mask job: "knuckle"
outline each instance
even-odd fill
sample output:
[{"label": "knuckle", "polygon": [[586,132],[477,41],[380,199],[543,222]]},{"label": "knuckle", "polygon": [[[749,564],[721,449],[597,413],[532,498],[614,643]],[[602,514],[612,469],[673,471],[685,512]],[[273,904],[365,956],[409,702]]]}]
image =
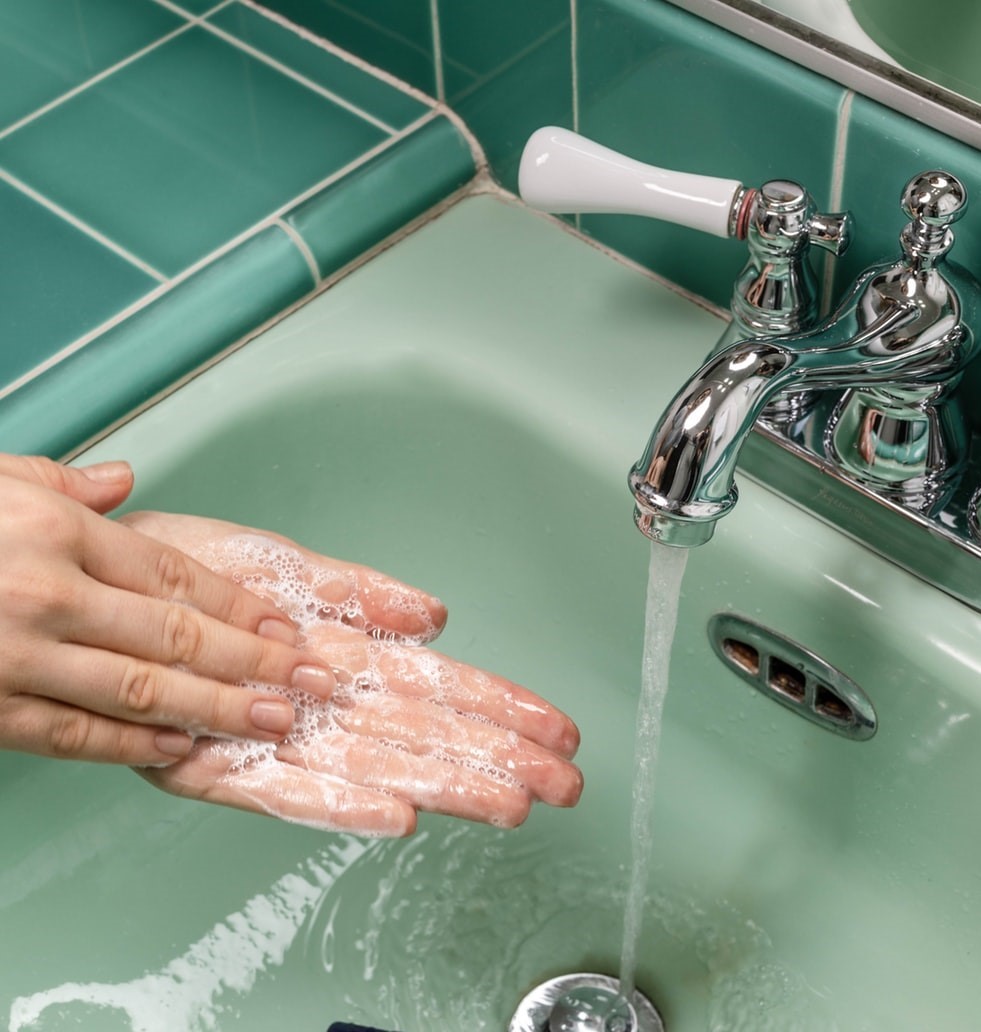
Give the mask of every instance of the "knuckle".
[{"label": "knuckle", "polygon": [[36,498],[25,499],[26,503],[20,515],[35,539],[39,539],[57,547],[74,551],[81,537],[81,525],[76,513],[64,501],[53,496],[49,496],[40,501]]},{"label": "knuckle", "polygon": [[119,684],[119,703],[122,709],[130,713],[146,715],[154,713],[157,708],[160,694],[159,683],[154,669],[146,663],[133,663],[126,670]]},{"label": "knuckle", "polygon": [[163,649],[170,662],[191,666],[200,658],[204,642],[203,630],[199,619],[191,610],[179,605],[172,605],[166,616],[163,631]]},{"label": "knuckle", "polygon": [[82,710],[69,710],[57,715],[50,725],[48,733],[48,745],[52,756],[56,758],[69,758],[81,756],[85,753],[92,737],[94,724],[91,715]]},{"label": "knuckle", "polygon": [[189,560],[178,551],[168,548],[164,548],[158,557],[156,567],[156,580],[161,598],[186,599],[190,597],[194,580]]},{"label": "knuckle", "polygon": [[39,455],[23,456],[23,462],[27,469],[30,476],[37,482],[61,492],[66,492],[70,482],[71,473],[68,468],[45,456]]}]

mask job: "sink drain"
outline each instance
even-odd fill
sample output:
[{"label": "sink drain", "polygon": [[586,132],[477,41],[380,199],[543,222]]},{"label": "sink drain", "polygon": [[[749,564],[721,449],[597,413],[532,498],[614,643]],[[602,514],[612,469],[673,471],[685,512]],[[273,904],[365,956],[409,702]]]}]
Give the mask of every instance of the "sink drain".
[{"label": "sink drain", "polygon": [[536,987],[523,998],[509,1025],[509,1032],[664,1032],[664,1026],[659,1014],[649,999],[636,989],[629,1001],[620,995],[618,979],[598,974],[581,973],[559,976]]}]

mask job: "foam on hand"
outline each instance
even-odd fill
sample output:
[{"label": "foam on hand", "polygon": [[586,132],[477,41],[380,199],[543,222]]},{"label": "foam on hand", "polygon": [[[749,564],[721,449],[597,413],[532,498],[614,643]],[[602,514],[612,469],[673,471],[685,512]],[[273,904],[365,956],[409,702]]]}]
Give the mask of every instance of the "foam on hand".
[{"label": "foam on hand", "polygon": [[[300,690],[247,682],[241,687],[284,695],[295,709],[295,725],[283,743],[208,738],[198,741],[191,759],[222,771],[216,780],[275,817],[320,828],[378,835],[405,833],[383,814],[396,796],[416,807],[436,810],[477,790],[485,817],[493,821],[498,794],[510,797],[525,790],[496,749],[484,748],[460,722],[464,717],[497,730],[497,739],[514,749],[520,737],[486,716],[469,712],[489,683],[487,675],[469,669],[465,683],[452,662],[420,646],[436,637],[437,630],[422,599],[373,571],[359,570],[358,577],[346,570],[314,565],[297,549],[261,534],[242,534],[213,543],[194,557],[255,593],[273,598],[300,630],[301,647],[326,654],[338,681],[333,697],[327,702]],[[421,631],[407,636],[374,626],[365,613],[363,597],[384,594],[386,609],[404,612]],[[365,812],[363,827],[356,824],[359,812]],[[370,813],[374,796],[379,809]]]}]

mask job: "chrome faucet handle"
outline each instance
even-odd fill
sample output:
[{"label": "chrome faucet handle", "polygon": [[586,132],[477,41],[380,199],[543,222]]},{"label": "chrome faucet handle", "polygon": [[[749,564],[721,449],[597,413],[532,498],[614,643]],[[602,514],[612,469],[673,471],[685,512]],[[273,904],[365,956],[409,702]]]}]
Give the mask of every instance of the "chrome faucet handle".
[{"label": "chrome faucet handle", "polygon": [[821,247],[839,257],[850,243],[851,219],[847,213],[821,214],[809,193],[798,183],[788,180],[773,180],[763,184],[759,189],[750,217],[750,232],[755,231],[762,241],[778,253],[789,253],[811,244]]},{"label": "chrome faucet handle", "polygon": [[816,324],[818,316],[818,296],[816,280],[807,258],[808,247],[815,245],[837,256],[843,253],[850,242],[852,221],[847,213],[821,214],[810,194],[798,183],[788,180],[775,180],[762,184],[749,205],[745,235],[750,257],[736,280],[731,303],[733,325],[720,342],[720,346],[743,337],[777,336],[805,331]]},{"label": "chrome faucet handle", "polygon": [[805,331],[816,323],[818,312],[816,281],[807,257],[812,244],[839,256],[850,241],[851,220],[847,214],[822,214],[803,186],[788,180],[773,180],[754,190],[735,180],[673,171],[640,162],[567,130],[549,125],[534,132],[525,146],[519,169],[519,193],[529,206],[554,213],[610,213],[635,214],[683,225],[721,237],[745,238],[751,257],[737,280],[732,303],[733,329],[723,337],[723,343],[746,336],[771,336]]},{"label": "chrome faucet handle", "polygon": [[921,262],[928,261],[932,262],[946,253],[952,245],[954,237],[951,226],[965,214],[967,209],[967,192],[963,184],[951,173],[941,170],[925,171],[914,177],[905,187],[901,200],[903,211],[911,220],[901,233],[901,242],[908,258]]},{"label": "chrome faucet handle", "polygon": [[744,222],[750,192],[736,180],[675,171],[645,164],[563,128],[548,125],[535,131],[525,145],[519,168],[519,194],[530,207],[556,214],[597,213],[634,214],[680,224],[721,237],[737,236]]}]

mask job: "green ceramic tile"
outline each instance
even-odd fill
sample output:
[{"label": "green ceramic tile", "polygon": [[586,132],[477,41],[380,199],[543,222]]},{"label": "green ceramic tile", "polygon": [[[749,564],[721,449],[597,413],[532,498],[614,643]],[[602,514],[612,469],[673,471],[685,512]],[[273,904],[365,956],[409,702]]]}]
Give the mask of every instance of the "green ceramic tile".
[{"label": "green ceramic tile", "polygon": [[523,0],[502,0],[492,5],[459,4],[454,0],[444,0],[439,6],[440,31],[447,102],[461,115],[478,138],[498,179],[509,189],[517,189],[517,161],[526,138],[540,125],[570,122],[572,107],[571,32],[568,0],[540,0],[531,6]]},{"label": "green ceramic tile", "polygon": [[302,235],[317,259],[321,275],[326,277],[468,182],[476,172],[468,144],[451,121],[440,116],[368,163],[322,194],[305,202],[287,215],[287,221]]},{"label": "green ceramic tile", "polygon": [[188,14],[194,17],[199,17],[222,6],[228,0],[169,0],[173,5],[180,8]]},{"label": "green ceramic tile", "polygon": [[493,4],[461,4],[456,0],[442,0],[438,6],[440,33],[444,65],[444,77],[447,101],[451,105],[481,82],[498,74],[524,51],[537,48],[549,37],[562,32],[565,42],[569,44],[570,6],[568,0],[540,0],[531,6],[524,0],[500,0]]},{"label": "green ceramic tile", "polygon": [[436,94],[430,0],[359,0],[356,4],[348,0],[268,0],[264,5],[302,26],[431,95]]},{"label": "green ceramic tile", "polygon": [[271,226],[4,399],[0,409],[0,450],[61,457],[276,314],[312,288],[313,280],[308,266],[284,230]]},{"label": "green ceramic tile", "polygon": [[429,107],[396,87],[293,32],[255,10],[237,2],[222,9],[209,19],[211,23],[289,67],[397,130],[403,128],[426,113]]},{"label": "green ceramic tile", "polygon": [[[670,5],[646,0],[580,0],[578,7],[580,130],[608,146],[655,165],[742,180],[753,187],[771,178],[792,178],[804,183],[821,206],[828,204],[837,113],[844,92],[832,83]],[[582,219],[585,230],[673,281],[721,305],[728,305],[732,281],[745,259],[744,246],[663,223],[618,216],[593,216]]]},{"label": "green ceramic tile", "polygon": [[150,0],[87,0],[83,3],[72,3],[67,0],[5,0],[0,6],[0,129],[11,124],[93,76],[172,31],[184,22],[181,18]]},{"label": "green ceramic tile", "polygon": [[0,179],[0,223],[3,235],[0,269],[0,384],[7,384],[97,326],[156,286],[157,282],[129,262]]},{"label": "green ceramic tile", "polygon": [[195,27],[0,141],[0,164],[167,275],[177,273],[386,138],[381,130],[209,32]]}]

